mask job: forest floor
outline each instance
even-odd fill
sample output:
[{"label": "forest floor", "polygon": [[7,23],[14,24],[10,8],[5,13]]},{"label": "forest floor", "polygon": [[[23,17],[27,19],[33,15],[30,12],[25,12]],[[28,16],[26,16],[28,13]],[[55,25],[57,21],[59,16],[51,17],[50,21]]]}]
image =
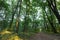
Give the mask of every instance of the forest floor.
[{"label": "forest floor", "polygon": [[[60,40],[60,34],[43,33],[44,32],[36,33],[36,34],[33,34],[31,35],[31,34],[26,34],[24,33],[24,35],[22,34],[23,36],[20,35],[21,37],[18,36],[17,34],[14,33],[13,35],[12,32],[9,32],[9,31],[3,31],[3,32],[0,32],[1,35],[0,35],[1,37],[0,37],[0,40]],[[30,35],[29,37],[28,35]],[[23,37],[22,39],[21,37]],[[24,37],[23,36],[24,36]],[[26,37],[26,38],[25,38]]]},{"label": "forest floor", "polygon": [[60,34],[52,34],[42,33],[38,33],[36,34],[31,36],[29,40],[60,40]]}]

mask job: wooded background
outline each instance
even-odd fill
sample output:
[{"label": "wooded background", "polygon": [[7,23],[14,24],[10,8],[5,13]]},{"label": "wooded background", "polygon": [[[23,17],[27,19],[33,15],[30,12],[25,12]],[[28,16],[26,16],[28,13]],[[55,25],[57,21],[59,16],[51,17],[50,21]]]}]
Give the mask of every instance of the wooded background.
[{"label": "wooded background", "polygon": [[21,33],[26,33],[24,32],[29,33],[34,33],[41,32],[54,33],[60,33],[60,0],[0,0],[0,33],[2,30],[6,30],[5,29],[9,31],[13,31],[12,32],[20,34]]}]

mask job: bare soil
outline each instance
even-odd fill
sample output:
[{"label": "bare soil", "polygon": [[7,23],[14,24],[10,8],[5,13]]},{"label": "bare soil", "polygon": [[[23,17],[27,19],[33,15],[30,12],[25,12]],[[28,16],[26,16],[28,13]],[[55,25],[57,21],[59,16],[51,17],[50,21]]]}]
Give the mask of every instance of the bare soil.
[{"label": "bare soil", "polygon": [[36,34],[31,36],[29,40],[60,40],[60,35],[58,34],[50,34],[42,33],[38,33]]}]

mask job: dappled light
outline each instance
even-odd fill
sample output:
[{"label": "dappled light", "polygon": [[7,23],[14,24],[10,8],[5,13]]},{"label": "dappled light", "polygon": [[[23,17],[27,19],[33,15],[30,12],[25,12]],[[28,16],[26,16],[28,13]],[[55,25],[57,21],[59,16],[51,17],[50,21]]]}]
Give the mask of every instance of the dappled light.
[{"label": "dappled light", "polygon": [[0,0],[0,40],[60,40],[60,0]]},{"label": "dappled light", "polygon": [[1,40],[24,40],[18,36],[18,35],[14,33],[14,34],[11,32],[6,30],[1,32],[0,33],[2,36],[1,35]]}]

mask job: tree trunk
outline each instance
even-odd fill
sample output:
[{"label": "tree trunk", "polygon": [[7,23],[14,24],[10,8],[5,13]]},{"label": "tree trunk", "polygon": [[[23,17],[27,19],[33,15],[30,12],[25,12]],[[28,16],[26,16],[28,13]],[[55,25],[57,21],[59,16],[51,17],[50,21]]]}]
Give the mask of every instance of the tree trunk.
[{"label": "tree trunk", "polygon": [[58,20],[58,21],[60,25],[60,16],[56,6],[56,0],[47,0],[48,4],[48,5],[54,13]]}]

